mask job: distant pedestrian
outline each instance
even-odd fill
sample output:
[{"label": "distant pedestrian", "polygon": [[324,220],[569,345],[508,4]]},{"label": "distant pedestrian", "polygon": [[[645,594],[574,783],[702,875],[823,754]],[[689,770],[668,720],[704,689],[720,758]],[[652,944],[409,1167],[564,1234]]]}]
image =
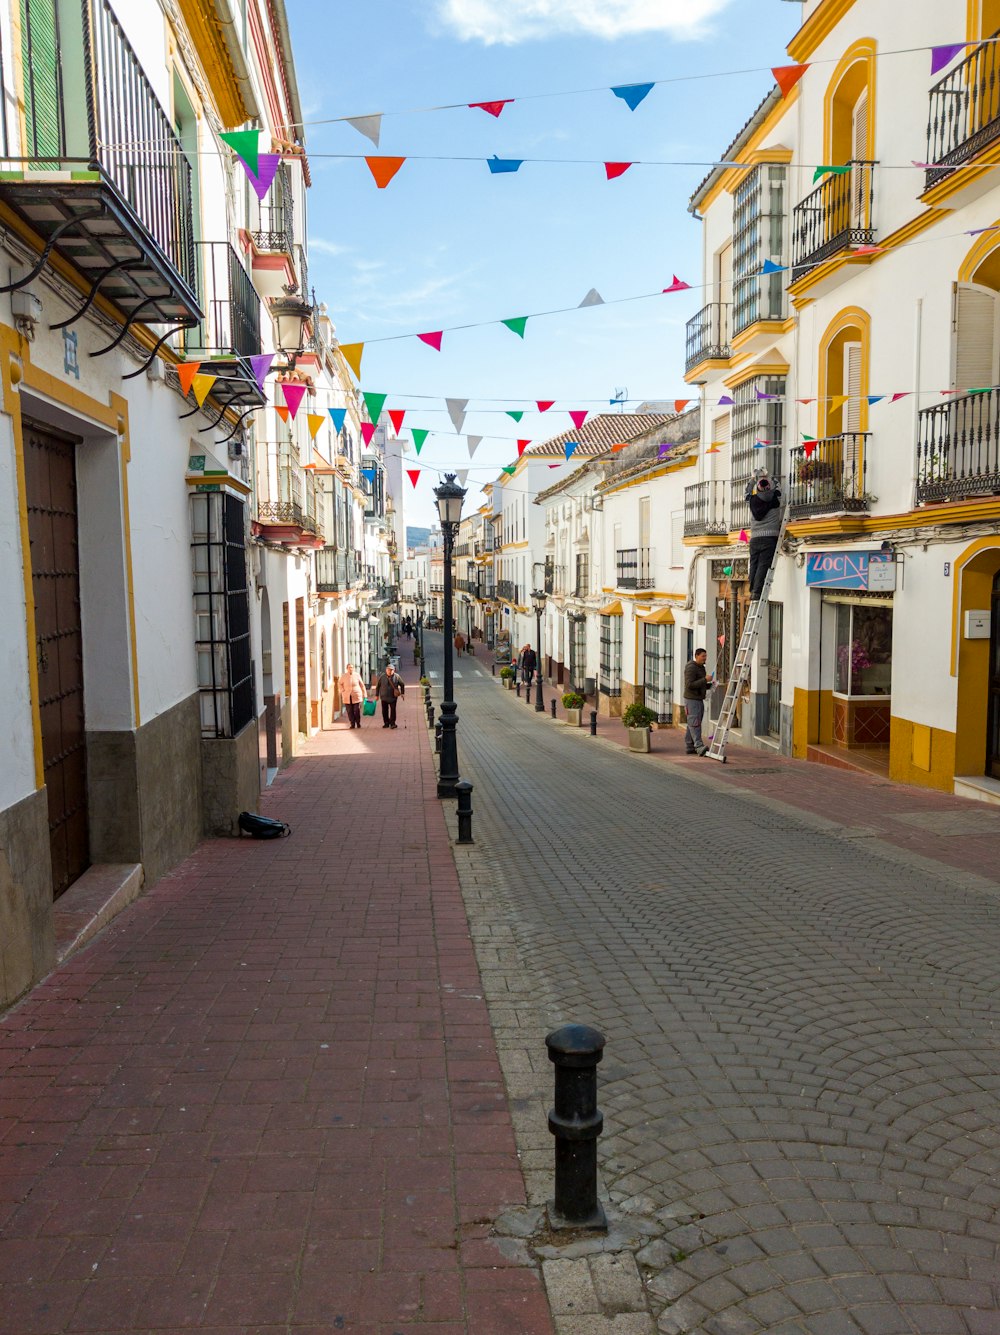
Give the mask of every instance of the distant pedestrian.
[{"label": "distant pedestrian", "polygon": [[703,648],[698,648],[695,652],[692,660],[687,663],[684,672],[684,702],[687,719],[685,738],[686,753],[704,756],[708,749],[702,738],[702,726],[707,692],[714,679],[708,675],[705,666],[708,652]]},{"label": "distant pedestrian", "polygon": [[465,647],[466,641],[464,636],[459,630],[454,637],[454,645],[456,653],[459,657],[461,655]]},{"label": "distant pedestrian", "polygon": [[396,729],[396,705],[405,692],[405,685],[391,662],[378,677],[375,683],[374,690],[376,697],[380,702],[384,728]]},{"label": "distant pedestrian", "polygon": [[749,551],[749,576],[751,601],[757,601],[761,597],[768,572],[773,564],[781,523],[781,491],[767,476],[762,476],[748,484],[745,497],[750,509],[751,517]]},{"label": "distant pedestrian", "polygon": [[537,667],[537,656],[530,644],[526,644],[521,650],[520,661],[522,679],[530,690]]},{"label": "distant pedestrian", "polygon": [[363,680],[352,664],[348,663],[344,672],[339,679],[339,689],[341,698],[346,708],[350,722],[350,729],[360,728],[361,724],[362,704],[368,698],[367,693]]}]

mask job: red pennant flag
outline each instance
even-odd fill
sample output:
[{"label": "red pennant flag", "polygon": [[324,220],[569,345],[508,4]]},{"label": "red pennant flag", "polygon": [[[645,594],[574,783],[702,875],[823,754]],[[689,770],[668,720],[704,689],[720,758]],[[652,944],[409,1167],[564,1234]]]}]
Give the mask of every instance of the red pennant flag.
[{"label": "red pennant flag", "polygon": [[803,444],[803,452],[807,459],[811,457],[817,446],[817,441],[810,441]]},{"label": "red pennant flag", "polygon": [[530,439],[519,439],[517,442],[517,449],[519,458],[523,455],[524,451],[531,442]]},{"label": "red pennant flag", "polygon": [[612,162],[606,161],[604,164],[606,172],[606,176],[608,180],[615,179],[623,175],[633,164],[632,162]]},{"label": "red pennant flag", "polygon": [[362,422],[360,428],[365,445],[370,445],[371,442],[377,428],[376,424],[369,422]]},{"label": "red pennant flag", "polygon": [[900,392],[892,394],[890,401],[890,404],[894,403],[908,396],[908,392]]},{"label": "red pennant flag", "polygon": [[568,413],[577,430],[581,429],[588,415],[588,410],[575,410]]},{"label": "red pennant flag", "polygon": [[499,118],[505,106],[512,103],[514,99],[499,100],[483,102],[479,102],[468,104],[470,109],[481,109],[495,118]]},{"label": "red pennant flag", "polygon": [[421,333],[417,335],[418,339],[439,352],[442,345],[443,331],[435,331],[433,332]]},{"label": "red pennant flag", "polygon": [[536,401],[536,406],[539,412],[543,413],[549,410],[553,406],[555,401]]},{"label": "red pennant flag", "polygon": [[787,98],[792,89],[800,80],[808,68],[808,64],[795,65],[778,67],[773,67],[771,71],[781,91],[783,99]]},{"label": "red pennant flag", "polygon": [[803,398],[795,400],[798,404],[809,405],[815,402],[815,398]]},{"label": "red pennant flag", "polygon": [[409,468],[406,472],[414,488],[417,484],[420,476],[421,469],[415,469],[409,470]]},{"label": "red pennant flag", "polygon": [[406,414],[406,410],[389,410],[388,415],[393,426],[397,434],[401,431],[404,419]]},{"label": "red pennant flag", "polygon": [[664,294],[687,290],[690,288],[691,285],[679,279],[677,275],[673,275],[671,286],[663,289]]},{"label": "red pennant flag", "polygon": [[857,256],[865,256],[883,253],[884,247],[873,245],[861,245],[854,248],[851,253]]},{"label": "red pennant flag", "polygon": [[183,394],[185,397],[189,394],[194,376],[198,373],[201,363],[199,362],[184,362],[177,365],[176,369]]},{"label": "red pennant flag", "polygon": [[675,412],[682,413],[690,401],[689,399],[676,399],[674,403]]},{"label": "red pennant flag", "polygon": [[405,162],[405,157],[383,157],[366,157],[366,162],[379,189],[384,189],[391,181]]}]

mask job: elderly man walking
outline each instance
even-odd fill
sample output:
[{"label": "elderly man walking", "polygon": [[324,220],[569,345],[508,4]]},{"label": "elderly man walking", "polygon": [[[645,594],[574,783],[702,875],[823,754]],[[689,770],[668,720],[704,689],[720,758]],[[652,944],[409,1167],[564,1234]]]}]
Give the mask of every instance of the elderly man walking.
[{"label": "elderly man walking", "polygon": [[383,728],[393,729],[397,728],[396,719],[397,700],[402,697],[405,691],[405,684],[390,662],[378,677],[375,683],[374,690],[376,697],[380,702],[383,720]]}]

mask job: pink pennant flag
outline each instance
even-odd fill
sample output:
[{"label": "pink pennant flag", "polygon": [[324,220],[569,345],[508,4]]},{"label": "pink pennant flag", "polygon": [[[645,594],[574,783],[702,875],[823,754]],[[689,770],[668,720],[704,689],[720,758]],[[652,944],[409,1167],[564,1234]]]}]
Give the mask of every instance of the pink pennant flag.
[{"label": "pink pennant flag", "polygon": [[512,103],[514,99],[499,100],[483,102],[477,102],[468,104],[470,109],[481,109],[495,118],[499,118],[506,106]]},{"label": "pink pennant flag", "polygon": [[873,245],[861,245],[854,248],[851,253],[857,256],[862,256],[873,255],[883,253],[884,247]]},{"label": "pink pennant flag", "polygon": [[280,161],[280,154],[260,153],[258,157],[258,171],[256,175],[244,162],[244,169],[251,184],[261,203],[269,191],[275,177]]},{"label": "pink pennant flag", "polygon": [[746,530],[741,530],[739,536],[739,541],[743,543],[747,543],[749,539]]},{"label": "pink pennant flag", "polygon": [[896,403],[898,401],[903,399],[908,396],[909,392],[899,392],[893,394],[890,399],[890,404]]},{"label": "pink pennant flag", "polygon": [[632,162],[616,162],[606,161],[604,164],[606,172],[606,176],[608,180],[616,179],[622,176],[633,164]]},{"label": "pink pennant flag", "polygon": [[397,435],[401,431],[404,419],[406,414],[406,410],[389,410],[388,415]]},{"label": "pink pennant flag", "polygon": [[679,279],[676,274],[673,276],[671,285],[663,289],[663,293],[666,294],[690,289],[690,284]]},{"label": "pink pennant flag", "polygon": [[365,445],[370,445],[377,428],[376,424],[369,422],[362,422],[360,428]]},{"label": "pink pennant flag", "polygon": [[726,642],[726,635],[723,633],[718,636],[718,643],[724,647]]},{"label": "pink pennant flag", "polygon": [[409,469],[406,472],[414,488],[417,484],[420,476],[421,469]]},{"label": "pink pennant flag", "polygon": [[440,351],[442,345],[443,331],[435,331],[433,332],[421,333],[417,335],[418,339],[434,349]]},{"label": "pink pennant flag", "polygon": [[536,401],[536,406],[539,412],[543,413],[549,410],[553,406],[555,401]]},{"label": "pink pennant flag", "polygon": [[588,415],[588,410],[574,410],[569,412],[570,417],[577,430],[581,429]]},{"label": "pink pennant flag", "polygon": [[293,420],[296,415],[306,390],[305,386],[300,384],[282,382],[280,387],[287,407]]}]

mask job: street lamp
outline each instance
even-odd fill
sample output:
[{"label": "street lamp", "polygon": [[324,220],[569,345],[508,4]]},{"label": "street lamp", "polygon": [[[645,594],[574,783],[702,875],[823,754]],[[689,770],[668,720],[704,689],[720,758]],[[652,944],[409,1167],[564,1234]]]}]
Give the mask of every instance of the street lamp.
[{"label": "street lamp", "polygon": [[414,599],[417,617],[417,636],[418,640],[420,673],[421,678],[425,677],[424,650],[424,609],[427,604],[427,599],[420,595]]},{"label": "street lamp", "polygon": [[456,728],[457,722],[457,706],[454,700],[453,661],[452,555],[454,540],[461,518],[462,505],[466,491],[457,485],[454,474],[446,474],[444,481],[434,490],[443,536],[444,624],[444,675],[440,722],[442,731],[439,778],[437,792],[438,797],[456,797],[455,786],[459,780]]},{"label": "street lamp", "polygon": [[294,370],[298,356],[304,351],[305,326],[313,314],[312,305],[299,294],[289,294],[283,297],[272,299],[270,306],[270,311],[275,327],[275,341],[277,349],[286,356],[286,370]]},{"label": "street lamp", "polygon": [[547,595],[543,590],[534,590],[531,595],[532,602],[536,617],[536,654],[537,658],[536,673],[536,689],[535,712],[544,712],[544,704],[542,690],[542,659],[541,636],[541,619],[546,605]]}]

